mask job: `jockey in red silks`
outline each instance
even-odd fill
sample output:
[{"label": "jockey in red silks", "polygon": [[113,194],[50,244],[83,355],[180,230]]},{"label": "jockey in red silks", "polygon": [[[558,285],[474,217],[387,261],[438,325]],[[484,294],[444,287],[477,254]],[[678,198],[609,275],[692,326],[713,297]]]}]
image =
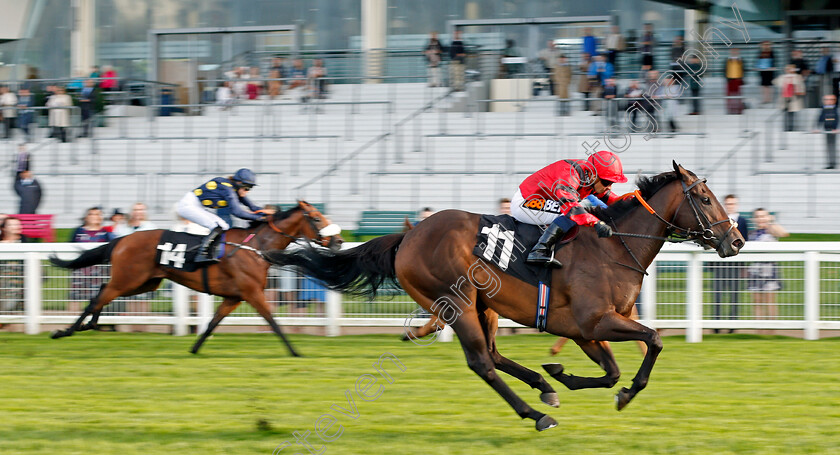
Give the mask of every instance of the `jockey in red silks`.
[{"label": "jockey in red silks", "polygon": [[621,162],[617,155],[609,151],[600,151],[593,154],[586,160],[561,160],[547,166],[528,177],[520,184],[517,193],[511,198],[511,215],[520,222],[536,225],[548,225],[537,243],[530,252],[526,262],[543,264],[547,266],[563,267],[553,256],[553,246],[566,232],[579,225],[594,226],[599,237],[608,237],[612,235],[612,229],[607,224],[588,212],[580,205],[580,201],[592,194],[609,206],[621,198],[613,194],[610,189],[612,184],[627,182]]}]

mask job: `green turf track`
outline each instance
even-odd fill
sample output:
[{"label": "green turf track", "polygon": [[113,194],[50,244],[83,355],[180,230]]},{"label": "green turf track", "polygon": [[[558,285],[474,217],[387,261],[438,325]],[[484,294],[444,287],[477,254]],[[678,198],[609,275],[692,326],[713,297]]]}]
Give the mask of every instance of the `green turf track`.
[{"label": "green turf track", "polygon": [[[687,344],[682,337],[668,337],[648,387],[620,414],[613,404],[614,389],[571,391],[549,378],[560,395],[561,407],[557,410],[540,403],[537,392],[502,373],[502,377],[532,406],[557,418],[560,426],[538,434],[530,420],[520,420],[503,400],[467,368],[457,342],[421,347],[382,335],[329,338],[297,335],[291,338],[306,358],[291,358],[272,335],[219,335],[208,341],[198,357],[187,353],[193,338],[146,334],[85,333],[66,339],[3,333],[0,337],[0,454],[269,454],[294,431],[313,430],[317,418],[336,404],[346,405],[345,390],[351,390],[359,415],[356,421],[332,411],[344,428],[342,436],[324,447],[326,454],[691,454],[762,453],[773,454],[840,453],[840,338],[817,341],[743,335],[708,336],[701,344]],[[391,369],[394,380],[377,400],[366,403],[355,394],[355,382],[360,375],[374,373],[373,362],[386,351],[397,355],[407,368],[404,373]],[[544,334],[500,338],[500,348],[504,354],[534,369],[553,359],[546,354],[554,338]],[[570,343],[558,357],[572,374],[600,375],[600,370]],[[628,386],[641,359],[634,343],[613,345],[624,375],[619,385]],[[309,453],[301,447],[278,453]]]}]

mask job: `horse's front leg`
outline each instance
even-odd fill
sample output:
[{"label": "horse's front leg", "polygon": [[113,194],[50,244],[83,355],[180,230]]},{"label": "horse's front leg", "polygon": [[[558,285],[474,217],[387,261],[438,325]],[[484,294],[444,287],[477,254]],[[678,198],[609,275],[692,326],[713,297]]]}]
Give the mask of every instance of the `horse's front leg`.
[{"label": "horse's front leg", "polygon": [[562,365],[557,363],[547,364],[543,364],[543,368],[554,378],[571,390],[576,390],[586,388],[611,388],[616,384],[620,377],[620,371],[608,342],[602,341],[591,341],[580,339],[574,340],[588,357],[605,371],[605,375],[601,377],[581,377],[564,373]]},{"label": "horse's front leg", "polygon": [[656,330],[647,327],[631,319],[614,312],[608,312],[599,321],[595,322],[587,337],[593,339],[618,342],[623,341],[640,340],[647,345],[647,352],[630,388],[622,388],[616,396],[617,409],[621,410],[632,400],[635,395],[646,387],[650,374],[658,356],[663,347],[660,337]]}]

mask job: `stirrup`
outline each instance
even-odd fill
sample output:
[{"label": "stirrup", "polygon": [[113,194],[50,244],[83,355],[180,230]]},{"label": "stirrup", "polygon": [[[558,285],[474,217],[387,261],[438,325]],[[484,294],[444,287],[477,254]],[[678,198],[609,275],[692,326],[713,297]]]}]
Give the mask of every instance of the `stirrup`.
[{"label": "stirrup", "polygon": [[553,250],[551,255],[546,255],[541,253],[537,251],[532,251],[529,255],[526,260],[527,263],[536,264],[541,264],[549,268],[562,268],[563,264],[558,260],[554,256]]}]

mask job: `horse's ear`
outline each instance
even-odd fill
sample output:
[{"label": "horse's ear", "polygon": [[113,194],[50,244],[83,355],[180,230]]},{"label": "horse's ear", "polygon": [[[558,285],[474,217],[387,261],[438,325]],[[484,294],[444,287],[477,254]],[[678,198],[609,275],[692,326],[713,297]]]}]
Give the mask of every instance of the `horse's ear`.
[{"label": "horse's ear", "polygon": [[686,178],[685,177],[685,169],[674,160],[672,160],[672,164],[676,175],[682,179]]}]

